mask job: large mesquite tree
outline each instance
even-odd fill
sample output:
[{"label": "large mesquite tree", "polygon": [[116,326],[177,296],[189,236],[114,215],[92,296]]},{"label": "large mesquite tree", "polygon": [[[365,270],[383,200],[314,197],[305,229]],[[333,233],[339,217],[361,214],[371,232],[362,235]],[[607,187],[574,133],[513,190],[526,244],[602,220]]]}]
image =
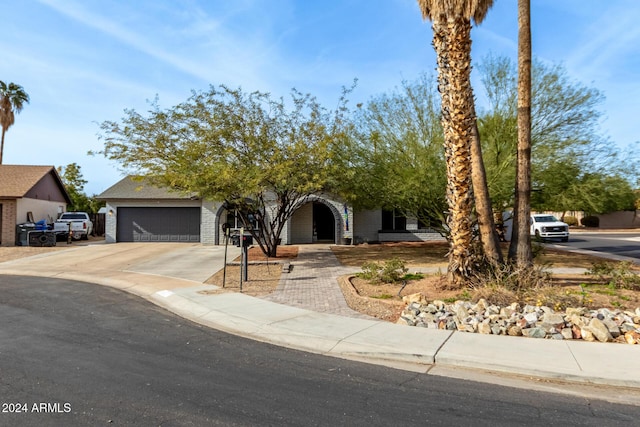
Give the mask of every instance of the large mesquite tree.
[{"label": "large mesquite tree", "polygon": [[[269,94],[258,92],[248,93],[222,86],[193,94],[187,101],[167,110],[160,109],[156,103],[146,116],[129,109],[121,122],[106,121],[101,124],[104,149],[101,153],[110,159],[120,162],[125,168],[151,179],[153,183],[207,199],[225,202],[227,207],[235,210],[264,253],[269,256],[275,256],[284,225],[297,209],[309,201],[310,197],[323,191],[335,181],[336,171],[332,147],[340,141],[344,122],[341,116],[345,108],[339,108],[335,113],[324,110],[314,97],[292,90],[290,104],[281,99],[273,99]],[[340,106],[344,107],[345,99],[343,95]]]}]

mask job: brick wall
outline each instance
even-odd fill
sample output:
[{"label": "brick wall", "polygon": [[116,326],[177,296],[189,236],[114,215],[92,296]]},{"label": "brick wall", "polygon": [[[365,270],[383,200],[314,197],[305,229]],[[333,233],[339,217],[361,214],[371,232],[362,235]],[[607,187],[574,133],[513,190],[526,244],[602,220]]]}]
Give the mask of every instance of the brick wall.
[{"label": "brick wall", "polygon": [[221,203],[208,201],[203,201],[201,209],[201,217],[200,240],[203,245],[213,245],[223,243],[223,238],[222,240],[223,233],[221,225],[218,221],[217,217],[221,211]]},{"label": "brick wall", "polygon": [[107,214],[105,216],[105,243],[116,243],[116,231],[117,222],[116,217],[117,211],[117,207],[107,202],[106,207]]},{"label": "brick wall", "polygon": [[5,246],[14,246],[16,237],[15,233],[16,229],[16,222],[17,206],[15,200],[0,200],[0,204],[2,205],[2,214],[0,230],[0,245]]}]

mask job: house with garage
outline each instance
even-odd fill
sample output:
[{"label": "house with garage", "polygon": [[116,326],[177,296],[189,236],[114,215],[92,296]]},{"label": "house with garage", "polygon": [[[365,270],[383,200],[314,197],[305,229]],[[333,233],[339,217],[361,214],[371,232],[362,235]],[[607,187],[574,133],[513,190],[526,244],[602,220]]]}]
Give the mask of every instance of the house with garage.
[{"label": "house with garage", "polygon": [[53,223],[71,202],[70,198],[56,169],[52,166],[4,165],[0,165],[0,246],[13,246],[16,242],[16,226],[20,224],[44,220],[48,223]]},{"label": "house with garage", "polygon": [[[145,179],[127,176],[96,197],[106,202],[105,238],[107,243],[122,242],[195,242],[214,245],[223,243],[223,224],[233,229],[239,229],[241,225],[236,212],[226,208],[223,202],[204,200],[193,194],[185,194],[155,186]],[[405,241],[440,240],[441,236],[433,230],[419,227],[418,222],[389,211],[378,210],[356,211],[337,197],[327,194],[310,196],[306,204],[297,209],[285,225],[281,238],[281,244],[307,244],[319,242],[341,244],[386,241]]]}]

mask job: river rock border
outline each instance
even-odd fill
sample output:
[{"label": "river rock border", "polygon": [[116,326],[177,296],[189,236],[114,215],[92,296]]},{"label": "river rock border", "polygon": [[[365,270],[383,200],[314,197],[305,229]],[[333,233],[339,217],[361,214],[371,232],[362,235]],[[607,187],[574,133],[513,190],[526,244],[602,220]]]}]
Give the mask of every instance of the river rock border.
[{"label": "river rock border", "polygon": [[640,344],[640,307],[634,311],[605,309],[591,310],[585,308],[568,308],[563,312],[557,312],[546,306],[521,305],[514,303],[506,308],[488,304],[483,298],[476,303],[465,301],[457,301],[451,304],[438,300],[429,302],[423,294],[419,293],[403,297],[406,307],[396,323],[411,326],[486,334],[518,336],[564,340],[565,339],[581,339],[586,341],[617,342],[632,344]]}]

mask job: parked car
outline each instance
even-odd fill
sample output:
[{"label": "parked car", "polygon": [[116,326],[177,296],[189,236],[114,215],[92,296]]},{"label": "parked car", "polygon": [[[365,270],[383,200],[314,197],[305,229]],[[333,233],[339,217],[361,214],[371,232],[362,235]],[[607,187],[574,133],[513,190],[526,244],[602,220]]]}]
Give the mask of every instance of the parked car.
[{"label": "parked car", "polygon": [[53,223],[53,229],[57,236],[67,238],[70,232],[72,238],[78,240],[80,239],[87,240],[89,235],[93,233],[93,224],[89,216],[86,212],[65,212]]},{"label": "parked car", "polygon": [[559,239],[565,243],[569,240],[569,225],[559,220],[554,216],[549,214],[532,214],[530,222],[530,234],[539,240],[554,239]]}]

